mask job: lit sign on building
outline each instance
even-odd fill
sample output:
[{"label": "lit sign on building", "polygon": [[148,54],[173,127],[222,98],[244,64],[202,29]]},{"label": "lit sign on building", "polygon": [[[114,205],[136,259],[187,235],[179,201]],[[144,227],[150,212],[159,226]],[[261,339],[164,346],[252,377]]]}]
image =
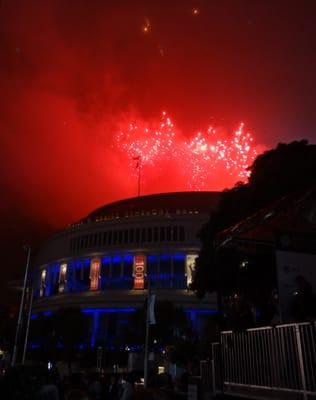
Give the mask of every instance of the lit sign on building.
[{"label": "lit sign on building", "polygon": [[146,269],[146,257],[143,255],[135,255],[134,258],[133,270],[134,284],[134,289],[144,289],[144,284]]},{"label": "lit sign on building", "polygon": [[45,295],[46,281],[46,269],[43,269],[41,273],[40,288],[40,297],[44,296]]},{"label": "lit sign on building", "polygon": [[64,263],[60,265],[59,282],[58,290],[60,294],[61,293],[65,291],[66,282],[67,282],[66,278],[67,272],[67,265],[68,264]]},{"label": "lit sign on building", "polygon": [[100,259],[96,258],[91,261],[90,270],[90,289],[91,291],[95,291],[99,289],[100,271],[101,266],[101,262]]},{"label": "lit sign on building", "polygon": [[195,266],[195,262],[198,256],[197,254],[188,254],[186,258],[186,270],[187,286],[188,286],[192,283],[194,270]]}]

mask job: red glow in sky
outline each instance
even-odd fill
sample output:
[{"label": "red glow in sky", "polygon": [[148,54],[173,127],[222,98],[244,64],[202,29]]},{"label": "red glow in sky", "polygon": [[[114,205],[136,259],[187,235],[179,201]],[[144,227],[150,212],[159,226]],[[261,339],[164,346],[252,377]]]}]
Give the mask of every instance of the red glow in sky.
[{"label": "red glow in sky", "polygon": [[[0,163],[1,215],[20,222],[21,217],[59,227],[78,219],[100,205],[137,194],[137,180],[131,172],[130,157],[134,145],[143,150],[143,170],[142,193],[195,189],[222,189],[245,177],[245,169],[257,151],[275,146],[278,142],[303,139],[313,140],[316,128],[315,106],[316,100],[316,76],[314,2],[294,5],[287,0],[239,2],[233,1],[186,0],[167,2],[151,0],[78,0],[74,1],[54,0],[2,0],[0,11],[1,38],[0,43]],[[173,136],[167,125],[158,150],[155,136],[149,135],[148,142],[123,141],[119,149],[113,145],[117,132],[128,133],[128,121],[141,121],[138,132],[142,141],[144,125],[152,129],[162,109],[166,109],[176,123]],[[246,134],[254,131],[255,145]],[[246,125],[238,136],[240,120]]]},{"label": "red glow in sky", "polygon": [[[74,0],[1,0],[0,15],[0,188],[1,194],[0,211],[3,252],[8,257],[2,261],[8,275],[23,265],[10,256],[21,250],[21,261],[25,256],[21,249],[21,244],[30,243],[50,226],[55,229],[77,220],[105,203],[137,195],[137,178],[130,158],[136,153],[142,154],[142,193],[196,189],[220,190],[246,177],[246,167],[257,152],[276,146],[278,142],[306,139],[315,143],[316,121],[316,46],[315,1],[301,0],[248,1],[224,0],[217,1],[203,0]],[[164,126],[163,135],[152,135],[162,121],[155,121],[162,110],[167,110],[176,126]],[[132,133],[133,138],[121,137],[118,147],[117,132]],[[139,121],[137,130],[130,132],[129,121]],[[253,132],[255,141],[251,142],[248,131]],[[144,127],[150,129],[149,135],[144,135]]]}]

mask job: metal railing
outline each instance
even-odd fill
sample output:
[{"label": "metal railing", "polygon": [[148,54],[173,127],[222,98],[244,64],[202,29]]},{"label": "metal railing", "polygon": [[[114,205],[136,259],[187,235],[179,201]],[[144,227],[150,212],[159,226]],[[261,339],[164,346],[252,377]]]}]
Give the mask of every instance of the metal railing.
[{"label": "metal railing", "polygon": [[316,395],[316,322],[312,323],[300,323],[250,329],[240,332],[225,331],[221,332],[220,343],[212,343],[212,350],[213,355],[212,360],[213,367],[212,371],[213,389],[214,393],[225,391],[225,387],[230,389],[234,386],[272,390],[298,392],[302,394],[305,400],[310,393]]}]

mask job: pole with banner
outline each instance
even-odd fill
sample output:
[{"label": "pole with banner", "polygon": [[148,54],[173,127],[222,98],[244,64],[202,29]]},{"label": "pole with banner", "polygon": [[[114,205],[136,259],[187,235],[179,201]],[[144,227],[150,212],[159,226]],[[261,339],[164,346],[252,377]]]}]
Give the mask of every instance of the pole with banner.
[{"label": "pole with banner", "polygon": [[155,294],[152,294],[151,291],[150,281],[148,278],[147,297],[147,302],[146,323],[146,335],[145,339],[144,360],[144,387],[147,388],[148,384],[148,366],[149,346],[149,333],[150,325],[152,325],[156,324],[154,308],[155,308]]}]

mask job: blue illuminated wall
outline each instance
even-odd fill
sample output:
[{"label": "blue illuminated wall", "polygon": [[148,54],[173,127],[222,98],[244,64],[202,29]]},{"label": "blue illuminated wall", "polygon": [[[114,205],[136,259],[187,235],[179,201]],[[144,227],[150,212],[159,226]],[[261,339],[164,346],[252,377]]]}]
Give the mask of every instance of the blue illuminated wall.
[{"label": "blue illuminated wall", "polygon": [[123,308],[100,308],[96,309],[88,308],[82,308],[82,313],[86,314],[91,318],[90,327],[90,341],[89,346],[94,347],[97,345],[103,345],[111,343],[115,343],[115,338],[117,337],[117,333],[121,331],[122,328],[128,324],[128,316],[136,311],[136,309],[131,307],[127,307]]},{"label": "blue illuminated wall", "polygon": [[[147,273],[153,287],[159,289],[185,289],[187,286],[185,272],[185,267],[186,255],[183,253],[170,254],[147,255]],[[105,256],[101,257],[101,264],[99,290],[114,289],[121,289],[129,290],[133,289],[133,254],[118,254],[111,256]],[[66,261],[67,265],[67,274],[66,278],[67,282],[65,286],[64,292],[67,293],[87,291],[90,289],[90,272],[91,258],[74,259]],[[47,272],[46,287],[44,296],[50,296],[58,294],[58,283],[59,279],[60,263],[52,263],[45,267]],[[40,282],[40,270],[36,279]],[[39,288],[36,293],[39,297]]]}]

